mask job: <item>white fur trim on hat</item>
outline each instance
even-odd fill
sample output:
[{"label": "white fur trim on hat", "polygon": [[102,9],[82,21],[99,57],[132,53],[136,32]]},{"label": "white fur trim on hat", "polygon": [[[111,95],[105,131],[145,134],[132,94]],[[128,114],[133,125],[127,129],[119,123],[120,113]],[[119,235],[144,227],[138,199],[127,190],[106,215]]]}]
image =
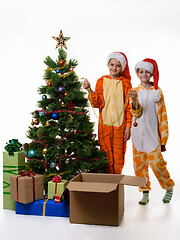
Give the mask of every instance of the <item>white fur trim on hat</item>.
[{"label": "white fur trim on hat", "polygon": [[120,61],[122,68],[122,70],[123,72],[126,66],[126,60],[124,56],[120,53],[116,52],[112,52],[114,53],[109,54],[107,58],[107,66],[109,63],[110,59],[114,58],[118,60],[119,61]]},{"label": "white fur trim on hat", "polygon": [[154,67],[152,63],[144,61],[142,61],[138,62],[135,66],[135,71],[137,74],[137,70],[141,68],[142,69],[144,69],[151,73],[153,76],[154,72]]}]

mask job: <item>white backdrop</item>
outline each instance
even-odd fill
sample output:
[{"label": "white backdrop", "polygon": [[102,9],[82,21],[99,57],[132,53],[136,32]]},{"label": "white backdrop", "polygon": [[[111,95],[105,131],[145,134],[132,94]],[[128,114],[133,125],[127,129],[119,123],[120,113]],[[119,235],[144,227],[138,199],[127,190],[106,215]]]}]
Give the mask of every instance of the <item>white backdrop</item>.
[{"label": "white backdrop", "polygon": [[[159,85],[162,89],[164,93],[168,114],[170,135],[167,147],[167,151],[164,156],[168,163],[168,168],[174,178],[179,180],[179,171],[180,163],[178,155],[179,147],[178,137],[179,137],[179,90],[180,82],[179,75],[180,35],[180,2],[176,0],[167,1],[161,0],[78,0],[75,1],[71,0],[38,0],[34,1],[30,0],[9,0],[0,2],[0,29],[1,33],[0,42],[0,63],[1,69],[0,73],[1,85],[0,101],[1,107],[0,130],[0,149],[2,153],[4,147],[9,139],[16,138],[22,143],[30,141],[26,136],[27,129],[31,122],[31,116],[30,112],[37,109],[37,101],[40,100],[40,96],[37,92],[38,87],[45,84],[43,77],[44,71],[46,67],[43,61],[48,55],[55,59],[57,58],[58,52],[55,48],[57,42],[50,36],[58,36],[61,28],[65,37],[72,37],[67,43],[68,52],[68,58],[75,58],[79,64],[75,70],[78,76],[88,78],[94,89],[97,78],[109,72],[106,66],[106,58],[109,53],[113,51],[122,51],[127,55],[132,78],[132,86],[136,86],[140,83],[134,72],[134,67],[137,61],[141,60],[147,57],[155,59],[159,65],[160,77]],[[126,157],[126,162],[124,170],[124,174],[133,174],[132,161],[131,142],[129,142]],[[91,109],[90,110],[92,121],[96,122],[95,133],[97,133],[97,121]]]},{"label": "white backdrop", "polygon": [[[39,86],[45,84],[43,74],[46,67],[43,61],[46,56],[50,56],[55,59],[57,58],[56,41],[50,36],[58,36],[61,28],[65,36],[72,38],[67,42],[68,52],[68,58],[75,58],[79,64],[76,70],[77,76],[88,78],[94,88],[97,79],[104,74],[108,73],[106,65],[106,58],[109,53],[113,51],[122,51],[127,55],[132,78],[132,85],[136,86],[140,83],[134,72],[134,67],[137,61],[141,60],[147,57],[155,59],[159,65],[160,77],[159,84],[164,93],[167,107],[169,121],[170,135],[167,147],[167,151],[164,155],[168,162],[168,168],[174,176],[178,177],[178,170],[180,165],[178,157],[179,143],[178,145],[179,127],[179,103],[178,99],[179,87],[179,82],[180,28],[180,2],[177,0],[168,1],[160,0],[107,0],[68,0],[64,1],[60,0],[38,0],[34,1],[30,0],[9,0],[0,2],[0,29],[1,33],[0,44],[0,54],[1,104],[0,133],[1,134],[0,143],[1,153],[8,139],[17,138],[23,143],[29,141],[26,137],[26,132],[31,122],[31,117],[30,112],[35,110],[40,96],[37,92]],[[132,173],[131,143],[129,141],[126,158],[125,173]],[[92,121],[98,122],[91,109],[91,113]],[[97,123],[95,130],[97,133]]]}]

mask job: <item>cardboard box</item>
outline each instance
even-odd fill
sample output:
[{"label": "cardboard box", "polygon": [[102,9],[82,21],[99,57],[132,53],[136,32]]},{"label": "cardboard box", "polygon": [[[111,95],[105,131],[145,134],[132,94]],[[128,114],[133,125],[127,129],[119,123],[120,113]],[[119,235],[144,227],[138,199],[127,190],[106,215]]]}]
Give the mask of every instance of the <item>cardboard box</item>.
[{"label": "cardboard box", "polygon": [[7,152],[3,152],[3,209],[15,210],[15,202],[11,200],[10,193],[10,176],[13,175],[18,175],[22,169],[23,171],[25,167],[25,152],[21,152],[23,151],[19,152],[15,152],[14,155],[9,155],[9,153]]},{"label": "cardboard box", "polygon": [[44,200],[39,200],[32,203],[23,204],[23,203],[16,202],[16,214],[33,215],[45,216],[64,217],[69,217],[69,203],[66,201],[64,201],[60,203],[54,203],[54,201],[53,200],[43,199]]},{"label": "cardboard box", "polygon": [[[14,176],[10,176],[10,191],[11,199],[14,201],[18,201],[18,202],[26,204],[35,201],[39,200],[44,199],[44,192],[43,179],[43,175],[40,175],[36,174],[36,175],[32,177],[30,176],[19,176],[21,175]],[[33,177],[34,179],[34,189],[33,186]],[[18,182],[18,186],[17,184]]]},{"label": "cardboard box", "polygon": [[[48,184],[48,199],[53,199],[53,198],[55,194],[55,187],[56,183],[51,181],[49,181]],[[57,190],[56,194],[61,195],[63,194],[61,193],[63,193],[66,186],[68,182],[67,180],[62,180],[62,182],[58,182],[57,185]]]},{"label": "cardboard box", "polygon": [[124,185],[139,186],[144,186],[146,182],[146,178],[116,174],[101,174],[85,173],[81,173],[71,180],[67,186],[69,190],[70,200],[70,222],[73,223],[94,224],[103,225],[107,225],[118,226],[122,217],[124,213]]}]

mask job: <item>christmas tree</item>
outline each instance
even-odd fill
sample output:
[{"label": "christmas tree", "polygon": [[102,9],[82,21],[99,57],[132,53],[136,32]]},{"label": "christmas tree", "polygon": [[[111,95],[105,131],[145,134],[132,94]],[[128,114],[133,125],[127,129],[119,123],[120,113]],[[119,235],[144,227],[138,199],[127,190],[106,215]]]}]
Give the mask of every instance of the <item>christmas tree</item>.
[{"label": "christmas tree", "polygon": [[100,151],[98,142],[93,133],[94,123],[91,122],[88,113],[88,101],[85,97],[85,93],[81,88],[82,83],[79,80],[74,70],[77,65],[77,61],[71,59],[67,62],[67,54],[63,48],[66,48],[66,42],[69,38],[64,37],[61,30],[59,37],[53,37],[57,42],[56,48],[58,48],[58,59],[55,61],[48,56],[44,62],[47,66],[47,68],[44,73],[44,80],[47,83],[39,88],[39,94],[41,95],[41,99],[38,103],[39,110],[35,110],[32,114],[32,123],[28,130],[27,137],[33,141],[23,146],[26,152],[27,162],[27,166],[35,172],[40,174],[44,174],[45,183],[45,187],[47,187],[46,183],[56,175],[60,175],[65,179],[69,180],[77,174],[81,172],[103,172],[107,162],[107,159],[104,152]]}]

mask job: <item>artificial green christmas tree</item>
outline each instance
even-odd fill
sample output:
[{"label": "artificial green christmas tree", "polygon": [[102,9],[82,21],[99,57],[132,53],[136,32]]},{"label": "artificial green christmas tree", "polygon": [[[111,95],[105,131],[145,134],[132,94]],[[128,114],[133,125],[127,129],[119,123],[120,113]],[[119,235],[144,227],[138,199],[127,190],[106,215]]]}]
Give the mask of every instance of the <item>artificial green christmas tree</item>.
[{"label": "artificial green christmas tree", "polygon": [[44,80],[46,81],[46,85],[39,87],[39,93],[42,99],[37,103],[40,110],[36,110],[32,113],[33,119],[27,135],[33,141],[28,144],[24,144],[24,148],[26,152],[28,166],[36,173],[44,174],[45,186],[47,187],[46,183],[56,175],[62,175],[62,178],[69,180],[80,172],[103,172],[107,162],[107,159],[104,152],[100,151],[98,142],[95,138],[93,131],[94,123],[91,122],[88,113],[88,101],[85,97],[85,93],[81,88],[82,83],[79,80],[74,70],[77,65],[77,61],[71,59],[67,62],[67,54],[63,48],[66,48],[66,41],[70,38],[65,38],[61,30],[59,37],[53,37],[57,42],[56,48],[59,47],[58,52],[58,59],[55,61],[48,56],[44,62],[47,66],[44,75]]}]

